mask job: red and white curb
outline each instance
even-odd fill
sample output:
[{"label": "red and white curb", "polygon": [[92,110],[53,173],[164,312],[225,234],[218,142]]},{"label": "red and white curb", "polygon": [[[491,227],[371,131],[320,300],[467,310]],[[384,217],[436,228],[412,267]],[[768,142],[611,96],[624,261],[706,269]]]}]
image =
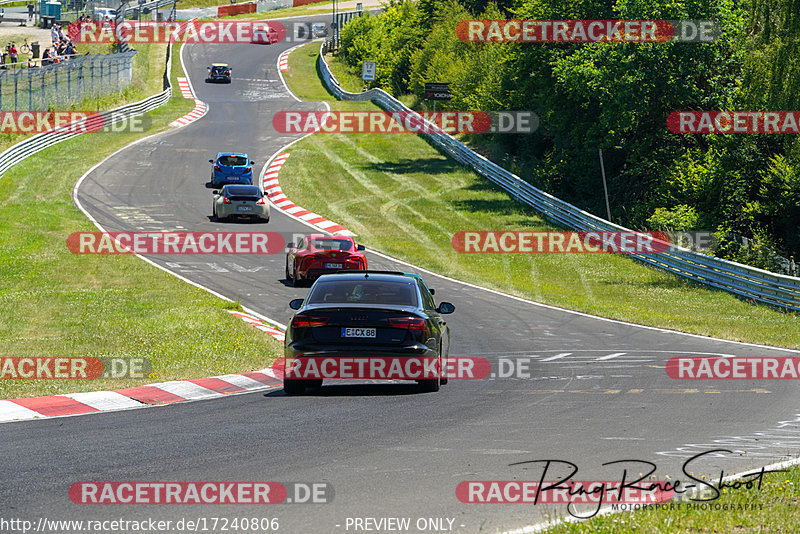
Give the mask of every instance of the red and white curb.
[{"label": "red and white curb", "polygon": [[177,127],[185,126],[198,120],[206,114],[208,110],[206,103],[196,98],[194,94],[191,86],[187,78],[181,77],[176,78],[183,98],[192,99],[195,101],[195,108],[189,113],[181,117],[170,123],[170,126]]},{"label": "red and white curb", "polygon": [[278,63],[279,69],[282,71],[288,71],[289,69],[288,60],[290,52],[295,48],[292,48],[285,51],[279,56]]},{"label": "red and white curb", "polygon": [[191,87],[187,78],[183,77],[178,77],[177,79],[180,91],[183,97],[189,99],[193,99],[194,97]]},{"label": "red and white curb", "polygon": [[[93,413],[133,409],[182,402],[216,398],[228,395],[282,387],[282,375],[280,370],[268,368],[259,371],[237,374],[232,374],[189,380],[158,383],[118,390],[75,393],[51,396],[0,400],[0,423],[25,420],[81,415]],[[282,343],[284,339],[284,333],[281,329],[250,314],[228,310],[231,314],[249,323]]]},{"label": "red and white curb", "polygon": [[232,374],[189,380],[158,383],[118,390],[77,393],[40,397],[0,400],[0,423],[24,420],[81,415],[85,414],[132,409],[189,401],[201,400],[267,389],[276,389],[282,386],[282,378],[274,369],[263,369],[259,371],[237,374]]},{"label": "red and white curb", "polygon": [[266,322],[250,314],[229,310],[229,313],[247,322],[262,331],[270,335],[277,340],[282,343],[284,342],[285,336],[284,332],[277,327]]},{"label": "red and white curb", "polygon": [[308,43],[304,43],[292,47],[286,50],[279,55],[278,62],[278,67],[280,71],[288,71],[289,67],[288,62],[290,53],[296,49]]},{"label": "red and white curb", "polygon": [[269,199],[272,205],[281,210],[318,228],[332,234],[354,236],[355,234],[351,232],[341,225],[329,220],[322,216],[305,209],[291,202],[282,191],[278,180],[279,171],[289,156],[289,153],[281,153],[276,156],[264,172],[263,181],[263,188]]}]

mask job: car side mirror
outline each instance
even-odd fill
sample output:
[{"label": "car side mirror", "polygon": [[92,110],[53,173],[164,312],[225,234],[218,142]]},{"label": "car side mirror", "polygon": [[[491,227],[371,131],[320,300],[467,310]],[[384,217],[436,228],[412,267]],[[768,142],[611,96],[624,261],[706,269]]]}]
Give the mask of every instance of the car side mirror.
[{"label": "car side mirror", "polygon": [[357,250],[360,251],[361,251],[365,250],[365,246],[360,244],[357,245]]},{"label": "car side mirror", "polygon": [[210,162],[208,163],[214,163],[214,160],[212,159],[207,160]]},{"label": "car side mirror", "polygon": [[438,308],[436,308],[436,311],[441,314],[450,314],[454,312],[456,307],[452,304],[448,302],[441,302]]},{"label": "car side mirror", "polygon": [[289,248],[293,248],[295,247],[295,243],[294,242],[291,242],[287,243],[286,247]]},{"label": "car side mirror", "polygon": [[254,165],[255,163],[255,161],[250,161],[249,163],[250,165]]},{"label": "car side mirror", "polygon": [[221,192],[218,190],[214,190],[213,189],[212,194],[217,195]]},{"label": "car side mirror", "polygon": [[292,309],[297,310],[301,308],[303,304],[304,300],[305,299],[299,298],[298,299],[294,299],[289,302],[289,307]]},{"label": "car side mirror", "polygon": [[431,295],[435,295],[435,289],[431,288],[429,288],[429,291]]}]

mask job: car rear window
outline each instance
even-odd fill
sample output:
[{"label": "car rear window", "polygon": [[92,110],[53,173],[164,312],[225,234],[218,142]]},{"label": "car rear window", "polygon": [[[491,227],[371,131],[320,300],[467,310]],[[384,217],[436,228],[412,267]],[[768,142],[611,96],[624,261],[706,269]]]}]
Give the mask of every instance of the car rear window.
[{"label": "car rear window", "polygon": [[260,190],[258,186],[240,185],[230,185],[226,187],[226,193],[231,196],[258,197],[260,198],[262,195]]},{"label": "car rear window", "polygon": [[248,161],[247,158],[239,156],[223,156],[219,158],[218,163],[222,165],[233,166],[242,166],[247,165]]},{"label": "car rear window", "polygon": [[223,66],[215,66],[213,67],[212,68],[212,72],[217,73],[221,73],[223,74],[227,72],[228,68]]},{"label": "car rear window", "polygon": [[321,238],[311,240],[311,245],[315,248],[319,250],[344,251],[348,251],[352,250],[353,246],[352,242],[348,240],[343,239]]},{"label": "car rear window", "polygon": [[333,280],[327,281],[321,280],[317,282],[306,300],[308,304],[338,303],[343,304],[380,304],[410,306],[417,306],[417,296],[413,283],[402,282],[356,279],[358,280]]}]

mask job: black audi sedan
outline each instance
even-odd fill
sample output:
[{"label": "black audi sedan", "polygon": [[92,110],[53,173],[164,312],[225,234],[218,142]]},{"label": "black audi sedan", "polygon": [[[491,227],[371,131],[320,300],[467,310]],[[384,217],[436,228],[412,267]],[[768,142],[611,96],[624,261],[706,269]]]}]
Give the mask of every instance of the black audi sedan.
[{"label": "black audi sedan", "polygon": [[447,382],[442,359],[447,358],[450,342],[449,329],[441,316],[454,312],[455,306],[447,302],[435,303],[432,293],[418,274],[383,271],[361,271],[321,275],[313,284],[306,298],[290,301],[290,307],[296,310],[287,328],[284,346],[285,365],[284,390],[288,395],[303,394],[308,388],[318,389],[325,379],[415,380],[423,391],[436,391]]}]

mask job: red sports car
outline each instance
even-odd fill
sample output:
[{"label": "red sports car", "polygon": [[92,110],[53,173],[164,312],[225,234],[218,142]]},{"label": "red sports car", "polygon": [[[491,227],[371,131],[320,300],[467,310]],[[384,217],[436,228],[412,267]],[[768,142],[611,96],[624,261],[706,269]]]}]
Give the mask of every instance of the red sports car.
[{"label": "red sports car", "polygon": [[277,43],[280,39],[278,32],[272,27],[268,26],[266,29],[260,28],[253,31],[252,43],[259,44],[270,44]]},{"label": "red sports car", "polygon": [[321,275],[327,273],[345,270],[367,270],[368,266],[363,245],[357,245],[351,237],[335,235],[331,236],[320,234],[311,234],[301,239],[297,244],[289,243],[289,248],[286,259],[286,280],[297,286],[303,281],[311,282]]}]

